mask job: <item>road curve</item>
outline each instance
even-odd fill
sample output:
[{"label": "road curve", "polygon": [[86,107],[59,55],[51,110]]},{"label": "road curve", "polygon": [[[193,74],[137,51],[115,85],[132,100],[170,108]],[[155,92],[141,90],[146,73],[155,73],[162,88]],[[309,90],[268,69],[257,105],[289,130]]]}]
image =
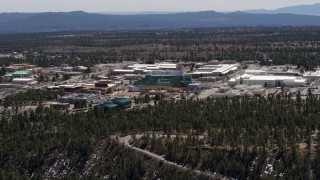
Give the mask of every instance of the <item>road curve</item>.
[{"label": "road curve", "polygon": [[[149,151],[138,148],[131,145],[130,145],[129,141],[133,138],[132,137],[131,135],[127,135],[129,136],[119,137],[113,136],[112,138],[119,141],[119,142],[124,144],[127,147],[144,154],[150,157],[157,159],[166,164],[174,166],[178,168],[186,171],[190,171],[197,174],[201,174],[210,177],[210,179],[221,179],[222,176],[215,173],[214,174],[212,173],[203,172],[198,170],[191,169],[180,165],[176,163],[167,160],[162,156],[158,155]],[[141,135],[136,135],[137,138],[141,138],[143,136]]]}]

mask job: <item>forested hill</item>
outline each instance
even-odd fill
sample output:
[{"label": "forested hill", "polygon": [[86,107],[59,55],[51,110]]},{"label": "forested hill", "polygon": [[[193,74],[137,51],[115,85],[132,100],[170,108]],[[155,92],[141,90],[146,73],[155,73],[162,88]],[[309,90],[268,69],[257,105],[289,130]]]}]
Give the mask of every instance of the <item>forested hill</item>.
[{"label": "forested hill", "polygon": [[[130,133],[136,147],[147,150],[160,155],[168,161],[203,172],[218,173],[236,179],[320,179],[320,97],[311,94],[304,99],[298,94],[278,95],[265,98],[240,98],[217,100],[159,101],[153,106],[148,106],[141,109],[132,109],[125,111],[109,111],[104,113],[100,111],[94,111],[69,113],[65,111],[58,111],[41,106],[41,102],[50,99],[55,95],[51,92],[42,90],[30,90],[25,93],[20,93],[5,98],[3,105],[13,107],[15,114],[9,118],[5,116],[0,119],[0,179],[41,179],[53,179],[57,178],[66,179],[113,179],[197,179],[192,177],[179,176],[155,162],[151,162],[146,158],[126,148],[112,139],[112,135],[119,133],[125,134]],[[15,111],[23,106],[38,102],[38,108],[22,113]],[[157,138],[156,134],[138,139],[134,134],[148,132],[160,132],[164,138]],[[170,135],[180,135],[174,138]]]},{"label": "forested hill", "polygon": [[310,26],[308,25],[316,26],[320,25],[320,17],[314,16],[287,14],[252,14],[240,12],[226,13],[220,13],[212,11],[196,12],[169,14],[157,14],[125,15],[109,15],[88,13],[80,11],[75,12],[42,13],[29,14],[11,13],[0,14],[0,32],[4,33],[13,32],[40,32],[63,31],[88,30],[104,30],[135,29],[173,29],[182,28],[215,27],[246,26]]}]

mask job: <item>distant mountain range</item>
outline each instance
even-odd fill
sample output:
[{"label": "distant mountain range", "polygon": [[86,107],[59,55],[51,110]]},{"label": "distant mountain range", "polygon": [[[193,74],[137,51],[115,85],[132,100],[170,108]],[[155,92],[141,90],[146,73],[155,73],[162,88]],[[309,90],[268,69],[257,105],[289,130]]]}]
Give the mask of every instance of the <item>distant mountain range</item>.
[{"label": "distant mountain range", "polygon": [[80,11],[74,12],[58,12],[54,13],[50,12],[46,13],[6,13],[0,14],[0,33],[29,32],[44,32],[67,31],[98,30],[116,30],[149,29],[166,29],[189,28],[224,27],[243,26],[320,26],[320,16],[285,14],[253,14],[242,12],[224,13],[220,13],[212,11],[179,13],[159,14],[118,15],[88,13]]},{"label": "distant mountain range", "polygon": [[311,15],[320,16],[320,3],[316,3],[318,4],[308,5],[302,5],[287,7],[277,9],[273,10],[269,10],[263,9],[252,10],[246,11],[247,13],[264,14],[273,14],[286,13],[302,15]]}]

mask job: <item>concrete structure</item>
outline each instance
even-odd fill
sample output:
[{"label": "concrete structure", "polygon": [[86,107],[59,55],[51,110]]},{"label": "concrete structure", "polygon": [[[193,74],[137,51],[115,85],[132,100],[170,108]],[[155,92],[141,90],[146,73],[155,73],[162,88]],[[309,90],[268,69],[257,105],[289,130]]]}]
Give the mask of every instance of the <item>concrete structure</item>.
[{"label": "concrete structure", "polygon": [[307,80],[305,78],[293,76],[278,76],[268,75],[260,76],[254,75],[244,74],[235,78],[231,78],[228,82],[229,86],[234,86],[238,84],[257,85],[261,85],[265,87],[276,87],[285,86],[289,87],[302,86],[306,85]]},{"label": "concrete structure", "polygon": [[33,85],[37,83],[37,81],[35,79],[31,78],[14,78],[12,81],[13,84],[28,85]]}]

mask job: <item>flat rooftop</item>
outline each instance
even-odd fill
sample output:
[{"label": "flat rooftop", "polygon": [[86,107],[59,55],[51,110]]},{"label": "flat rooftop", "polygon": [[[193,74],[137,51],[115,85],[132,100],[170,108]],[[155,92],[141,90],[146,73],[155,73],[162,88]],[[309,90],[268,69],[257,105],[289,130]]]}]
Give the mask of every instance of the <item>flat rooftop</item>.
[{"label": "flat rooftop", "polygon": [[15,75],[27,75],[31,72],[29,71],[17,71],[11,74]]}]

